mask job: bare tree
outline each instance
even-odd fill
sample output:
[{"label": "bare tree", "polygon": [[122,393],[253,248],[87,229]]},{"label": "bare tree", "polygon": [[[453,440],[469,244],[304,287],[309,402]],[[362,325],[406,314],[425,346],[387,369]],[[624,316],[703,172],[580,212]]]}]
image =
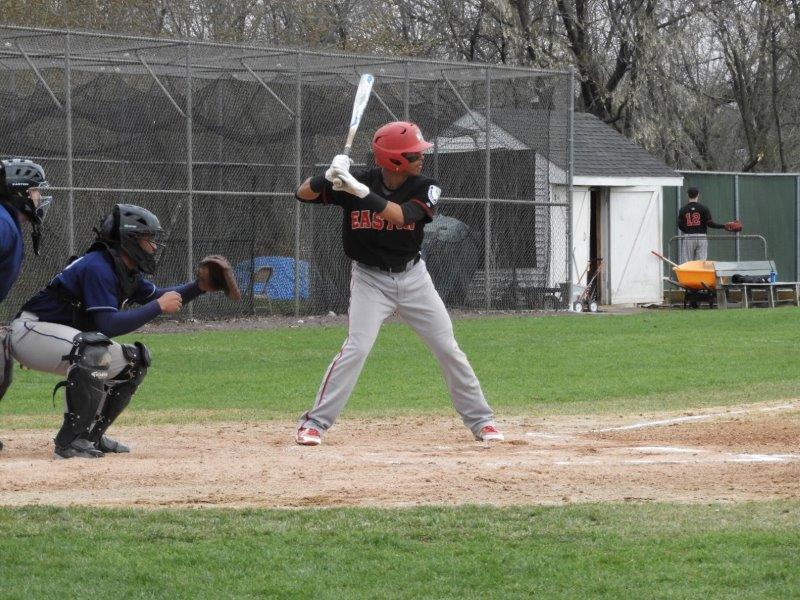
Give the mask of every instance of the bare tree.
[{"label": "bare tree", "polygon": [[30,26],[83,28],[126,33],[382,54],[512,64],[546,68],[574,68],[578,79],[578,107],[601,118],[675,167],[703,169],[800,170],[800,31],[800,0],[225,0],[104,0],[0,0],[4,23]]}]

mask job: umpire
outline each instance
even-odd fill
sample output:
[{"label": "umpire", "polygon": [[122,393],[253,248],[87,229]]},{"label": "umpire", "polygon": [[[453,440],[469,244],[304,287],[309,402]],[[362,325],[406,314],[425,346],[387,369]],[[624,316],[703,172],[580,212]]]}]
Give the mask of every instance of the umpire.
[{"label": "umpire", "polygon": [[692,187],[687,190],[688,203],[680,209],[677,219],[677,226],[684,235],[681,238],[681,247],[682,261],[703,261],[707,259],[708,246],[707,231],[709,227],[715,229],[723,229],[733,232],[741,231],[742,227],[738,220],[720,224],[714,222],[709,209],[698,201],[700,193],[697,188]]},{"label": "umpire", "polygon": [[[26,159],[12,158],[0,161],[0,304],[8,295],[20,273],[24,258],[24,246],[22,224],[29,223],[31,228],[32,244],[35,255],[39,254],[41,238],[41,226],[52,202],[52,196],[41,196],[48,186],[43,168],[38,164]],[[5,330],[0,327],[0,399],[10,384],[12,373],[12,365]],[[0,451],[4,446],[0,440]]]},{"label": "umpire", "polygon": [[33,249],[35,254],[39,255],[41,236],[41,226],[52,202],[52,196],[43,197],[41,192],[48,187],[43,168],[30,160],[13,158],[0,161],[0,303],[5,299],[19,275],[24,257],[24,247],[22,229],[22,223],[30,223]]},{"label": "umpire", "polygon": [[[118,204],[95,231],[97,238],[85,254],[73,261],[25,304],[11,325],[11,355],[26,368],[66,376],[55,388],[66,387],[66,405],[62,425],[55,438],[55,455],[59,458],[96,458],[108,453],[130,452],[128,447],[106,436],[105,432],[126,407],[147,373],[150,362],[149,351],[143,343],[119,344],[110,338],[132,332],[161,314],[175,314],[187,303],[208,291],[220,289],[211,278],[207,267],[199,267],[197,279],[179,286],[161,289],[142,275],[155,273],[162,229],[157,217],[148,210],[134,205]],[[139,304],[136,308],[122,310],[129,304]]]}]

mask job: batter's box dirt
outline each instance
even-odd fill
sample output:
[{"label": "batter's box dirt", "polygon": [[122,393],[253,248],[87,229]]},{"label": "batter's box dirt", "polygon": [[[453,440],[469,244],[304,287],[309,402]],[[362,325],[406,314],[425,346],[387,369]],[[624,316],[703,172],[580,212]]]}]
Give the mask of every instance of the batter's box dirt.
[{"label": "batter's box dirt", "polygon": [[657,427],[645,427],[631,430],[611,431],[595,434],[599,439],[636,444],[663,444],[667,443],[757,453],[786,451],[787,447],[800,452],[800,411],[792,413],[759,413],[742,415],[720,416],[710,421],[679,422]]},{"label": "batter's box dirt", "polygon": [[294,445],[292,421],[144,427],[114,427],[114,436],[133,446],[131,455],[114,455],[95,460],[53,460],[50,430],[18,430],[2,433],[7,448],[0,455],[0,506],[36,504],[149,507],[288,507],[453,505],[466,504],[521,505],[605,501],[661,501],[708,502],[800,497],[800,401],[777,403],[706,409],[701,412],[622,417],[510,417],[499,421],[509,441],[496,444],[476,443],[456,418],[371,420],[344,417],[318,448]]}]

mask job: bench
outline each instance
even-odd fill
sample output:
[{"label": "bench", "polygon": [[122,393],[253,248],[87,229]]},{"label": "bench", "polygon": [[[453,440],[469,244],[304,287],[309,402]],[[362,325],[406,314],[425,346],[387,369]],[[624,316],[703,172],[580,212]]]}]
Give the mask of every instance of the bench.
[{"label": "bench", "polygon": [[[734,275],[753,276],[767,276],[776,271],[775,263],[771,260],[761,260],[757,261],[741,261],[731,262],[715,261],[716,286],[717,304],[720,309],[725,309],[731,306],[741,306],[745,308],[761,304],[773,307],[782,302],[790,302],[796,306],[800,306],[800,282],[733,283],[732,279]],[[731,301],[731,292],[736,292],[740,297],[740,302],[736,303]]]}]

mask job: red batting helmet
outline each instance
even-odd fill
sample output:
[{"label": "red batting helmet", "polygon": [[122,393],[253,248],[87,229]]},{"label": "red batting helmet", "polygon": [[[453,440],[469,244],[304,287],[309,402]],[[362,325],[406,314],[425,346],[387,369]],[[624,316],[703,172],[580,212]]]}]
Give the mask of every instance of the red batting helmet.
[{"label": "red batting helmet", "polygon": [[404,172],[408,168],[409,162],[404,155],[410,153],[421,153],[433,145],[425,140],[418,126],[412,122],[396,121],[387,124],[379,128],[374,135],[372,145],[375,161],[378,165],[393,172]]}]

